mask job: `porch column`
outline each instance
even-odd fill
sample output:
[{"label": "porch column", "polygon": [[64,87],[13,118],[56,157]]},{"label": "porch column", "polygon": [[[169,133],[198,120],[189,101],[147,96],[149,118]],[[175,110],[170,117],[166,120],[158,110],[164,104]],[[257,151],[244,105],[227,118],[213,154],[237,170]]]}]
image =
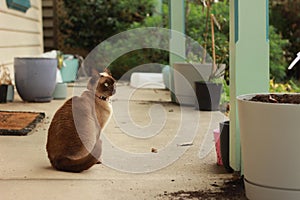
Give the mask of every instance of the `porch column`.
[{"label": "porch column", "polygon": [[269,44],[268,31],[269,27],[268,20],[268,0],[230,0],[230,166],[236,171],[241,171],[241,159],[240,136],[238,122],[238,116],[236,98],[239,95],[248,93],[265,92],[269,92]]},{"label": "porch column", "polygon": [[[174,91],[174,87],[173,76],[174,78],[173,69],[173,63],[176,62],[181,62],[185,60],[185,38],[181,36],[183,35],[177,34],[173,34],[171,35],[170,44],[170,57],[169,55],[170,63],[170,86],[171,91]],[[169,9],[170,29],[172,30],[180,32],[184,34],[185,34],[185,0],[169,0]],[[171,98],[173,102],[176,102],[175,96],[172,92],[171,94]],[[175,52],[176,54],[173,53]]]}]

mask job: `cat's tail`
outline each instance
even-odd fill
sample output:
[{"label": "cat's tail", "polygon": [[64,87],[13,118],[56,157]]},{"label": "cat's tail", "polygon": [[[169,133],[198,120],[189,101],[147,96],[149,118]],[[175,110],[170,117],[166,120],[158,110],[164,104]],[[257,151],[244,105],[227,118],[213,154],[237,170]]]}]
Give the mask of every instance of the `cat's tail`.
[{"label": "cat's tail", "polygon": [[57,158],[56,159],[51,161],[52,166],[58,170],[62,171],[78,173],[88,169],[94,165],[95,164],[99,163],[98,157],[99,158],[101,154],[101,140],[98,140],[98,141],[93,149],[91,153],[89,153],[84,157],[77,159],[71,158],[66,156],[62,156]]}]

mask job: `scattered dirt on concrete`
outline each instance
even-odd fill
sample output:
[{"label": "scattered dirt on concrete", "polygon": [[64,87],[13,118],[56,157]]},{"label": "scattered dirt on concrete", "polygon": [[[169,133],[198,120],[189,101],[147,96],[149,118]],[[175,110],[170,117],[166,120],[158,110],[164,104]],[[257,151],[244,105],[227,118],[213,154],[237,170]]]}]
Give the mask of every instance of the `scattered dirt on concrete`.
[{"label": "scattered dirt on concrete", "polygon": [[267,94],[265,95],[257,95],[253,97],[250,101],[265,102],[270,103],[285,103],[296,104],[300,104],[300,94]]},{"label": "scattered dirt on concrete", "polygon": [[211,184],[212,188],[211,189],[194,191],[184,191],[182,190],[177,192],[169,193],[166,190],[165,193],[159,196],[163,199],[176,200],[192,200],[196,199],[203,200],[246,200],[243,178],[238,177],[240,178],[233,177],[233,178],[228,180],[224,180],[223,184],[219,185],[215,182]]}]

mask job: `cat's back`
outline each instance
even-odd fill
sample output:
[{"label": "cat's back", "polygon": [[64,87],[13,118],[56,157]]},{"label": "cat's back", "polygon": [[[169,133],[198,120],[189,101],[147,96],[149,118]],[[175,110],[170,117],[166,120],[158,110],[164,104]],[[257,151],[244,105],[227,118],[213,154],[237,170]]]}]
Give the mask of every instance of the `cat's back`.
[{"label": "cat's back", "polygon": [[56,112],[53,117],[49,128],[48,134],[52,134],[53,130],[60,129],[61,129],[61,126],[65,125],[69,125],[71,124],[73,120],[72,107],[72,102],[74,97],[65,102]]},{"label": "cat's back", "polygon": [[85,139],[84,134],[89,132],[88,127],[95,129],[91,105],[90,101],[86,98],[81,96],[82,97],[75,96],[65,102],[56,112],[52,119],[50,126],[48,130],[48,136],[47,143],[46,147],[49,154],[57,154],[63,152],[67,152],[71,150],[75,151],[81,148],[82,144],[82,139]]},{"label": "cat's back", "polygon": [[73,97],[65,102],[56,112],[53,117],[50,126],[48,130],[48,135],[46,148],[48,153],[50,157],[54,157],[57,155],[61,152],[65,152],[73,146],[76,142],[77,138],[76,129],[73,118],[73,114],[72,110],[74,98],[76,99],[76,97]]},{"label": "cat's back", "polygon": [[[52,130],[56,130],[56,129],[61,130],[70,129],[68,128],[73,128],[74,124],[74,112],[75,114],[78,113],[82,114],[85,112],[83,106],[84,108],[86,103],[83,98],[75,96],[69,99],[57,110],[52,119],[49,129],[50,135],[52,132]],[[90,106],[85,106],[88,107]]]}]

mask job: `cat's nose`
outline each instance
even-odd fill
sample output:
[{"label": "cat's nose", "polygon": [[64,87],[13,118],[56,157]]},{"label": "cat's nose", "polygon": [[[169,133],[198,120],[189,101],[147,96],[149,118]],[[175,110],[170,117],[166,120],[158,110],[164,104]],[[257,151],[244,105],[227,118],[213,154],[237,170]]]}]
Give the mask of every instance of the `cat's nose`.
[{"label": "cat's nose", "polygon": [[112,94],[113,96],[116,92],[116,89],[113,89]]}]

